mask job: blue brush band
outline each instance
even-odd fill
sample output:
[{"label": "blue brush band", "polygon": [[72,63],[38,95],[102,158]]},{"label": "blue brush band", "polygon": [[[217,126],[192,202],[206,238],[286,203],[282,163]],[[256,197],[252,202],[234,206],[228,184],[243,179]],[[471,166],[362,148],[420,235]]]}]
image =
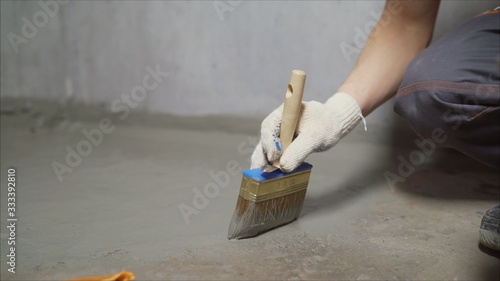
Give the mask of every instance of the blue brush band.
[{"label": "blue brush band", "polygon": [[278,169],[272,172],[267,173],[262,171],[260,168],[248,170],[243,171],[243,175],[253,180],[263,182],[261,181],[265,181],[279,178],[300,172],[304,171],[311,170],[313,166],[312,165],[305,162],[304,161],[301,165],[291,172],[289,173],[285,173]]}]

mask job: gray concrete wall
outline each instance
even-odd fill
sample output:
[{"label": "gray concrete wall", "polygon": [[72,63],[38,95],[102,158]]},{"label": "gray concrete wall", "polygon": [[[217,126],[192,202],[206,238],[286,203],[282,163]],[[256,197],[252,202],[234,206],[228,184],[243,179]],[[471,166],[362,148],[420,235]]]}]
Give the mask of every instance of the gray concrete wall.
[{"label": "gray concrete wall", "polygon": [[[383,7],[384,1],[198,1],[112,1],[76,1],[67,3],[51,1],[1,1],[1,97],[35,98],[62,102],[82,102],[86,104],[103,104],[108,107],[125,105],[123,100],[135,90],[140,95],[143,81],[149,74],[148,67],[170,74],[158,77],[160,84],[151,79],[147,80],[149,90],[133,105],[140,110],[184,115],[229,114],[244,116],[264,116],[281,103],[290,71],[296,68],[305,70],[309,74],[304,99],[325,101],[346,77],[356,60],[356,55],[347,55],[339,48],[343,43],[358,49],[364,41],[357,39],[358,30],[368,30]],[[443,1],[438,18],[436,37],[471,16],[498,5],[498,1]],[[387,105],[370,117],[371,122],[385,122],[392,109]]]}]

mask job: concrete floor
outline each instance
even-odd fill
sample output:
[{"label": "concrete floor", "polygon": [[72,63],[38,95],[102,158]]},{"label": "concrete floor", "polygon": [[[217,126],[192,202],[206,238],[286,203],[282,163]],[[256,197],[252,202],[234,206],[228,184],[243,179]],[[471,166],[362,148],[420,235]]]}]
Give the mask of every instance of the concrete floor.
[{"label": "concrete floor", "polygon": [[[403,129],[390,130],[373,126],[365,133],[359,127],[330,152],[312,155],[308,160],[314,166],[302,213],[297,221],[254,238],[228,242],[226,235],[240,186],[241,174],[231,175],[227,185],[218,183],[220,194],[208,200],[208,205],[190,216],[188,225],[179,210],[180,203],[193,207],[194,188],[202,191],[205,185],[216,182],[209,173],[227,172],[228,162],[246,170],[260,121],[217,118],[170,118],[130,119],[125,122],[111,118],[116,130],[103,136],[103,141],[70,172],[64,174],[60,183],[51,165],[54,161],[65,163],[67,145],[75,148],[84,138],[81,131],[98,128],[98,118],[79,122],[64,120],[55,122],[40,121],[40,115],[7,110],[2,114],[1,149],[1,280],[60,280],[85,276],[109,274],[125,270],[133,271],[139,280],[379,280],[383,279],[472,280],[499,279],[499,258],[479,250],[478,232],[482,213],[499,202],[499,177],[496,171],[476,163],[453,151],[437,150],[402,183],[390,187],[383,176],[387,170],[396,173],[400,155],[406,158],[415,148],[413,136]],[[12,166],[17,168],[17,217],[17,273],[8,273],[6,265],[6,170]],[[148,126],[153,123],[165,126]]]}]

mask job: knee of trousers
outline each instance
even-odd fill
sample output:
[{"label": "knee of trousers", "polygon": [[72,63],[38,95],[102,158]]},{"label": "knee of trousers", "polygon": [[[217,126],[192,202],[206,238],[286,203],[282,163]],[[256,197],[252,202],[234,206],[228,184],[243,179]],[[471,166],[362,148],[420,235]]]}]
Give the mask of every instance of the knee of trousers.
[{"label": "knee of trousers", "polygon": [[454,148],[478,160],[491,166],[498,166],[498,145],[500,141],[500,136],[498,122],[500,115],[498,85],[484,85],[473,83],[458,83],[454,81],[448,81],[437,75],[429,75],[435,79],[424,79],[427,73],[412,62],[409,67],[396,97],[394,108],[395,112],[400,115],[421,138],[430,139],[441,146]]},{"label": "knee of trousers", "polygon": [[[395,100],[394,111],[404,119],[418,136],[425,138],[432,138],[449,130],[452,119],[456,117],[449,108],[449,104],[440,99],[440,90],[438,87],[426,86],[421,87],[417,87],[412,91],[397,95]],[[425,82],[421,83],[425,85]]]}]

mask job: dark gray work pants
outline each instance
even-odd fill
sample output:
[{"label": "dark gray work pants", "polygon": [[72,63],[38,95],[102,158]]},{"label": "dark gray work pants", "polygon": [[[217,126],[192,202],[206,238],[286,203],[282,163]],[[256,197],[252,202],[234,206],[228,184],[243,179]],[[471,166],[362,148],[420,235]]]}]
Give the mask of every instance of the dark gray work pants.
[{"label": "dark gray work pants", "polygon": [[456,149],[472,158],[491,166],[500,167],[500,10],[494,10],[475,17],[456,28],[432,44],[414,59],[409,66],[396,96],[394,110],[406,120],[419,137],[425,138],[442,146]]}]

